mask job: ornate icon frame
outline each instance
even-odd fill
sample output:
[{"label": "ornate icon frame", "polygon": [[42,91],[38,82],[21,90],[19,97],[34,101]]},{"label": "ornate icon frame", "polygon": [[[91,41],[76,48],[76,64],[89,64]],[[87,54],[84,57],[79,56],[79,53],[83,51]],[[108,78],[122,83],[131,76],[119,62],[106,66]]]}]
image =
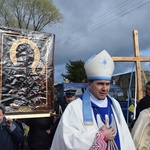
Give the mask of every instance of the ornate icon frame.
[{"label": "ornate icon frame", "polygon": [[1,70],[0,79],[0,102],[4,104],[6,108],[6,116],[12,116],[16,118],[25,118],[50,116],[51,109],[53,111],[54,95],[53,89],[54,87],[54,45],[55,35],[51,33],[38,32],[7,28],[8,27],[0,27],[0,38],[1,43],[0,54],[0,72]]}]

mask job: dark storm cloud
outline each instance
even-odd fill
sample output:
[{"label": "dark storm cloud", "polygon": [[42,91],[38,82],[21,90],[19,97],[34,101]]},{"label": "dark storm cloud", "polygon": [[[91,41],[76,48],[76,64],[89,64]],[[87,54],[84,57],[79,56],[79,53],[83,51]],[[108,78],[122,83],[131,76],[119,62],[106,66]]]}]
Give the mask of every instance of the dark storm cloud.
[{"label": "dark storm cloud", "polygon": [[[60,76],[61,73],[65,73],[65,64],[70,60],[81,60],[86,61],[88,58],[104,49],[105,49],[113,56],[133,56],[134,54],[133,40],[132,31],[137,28],[139,35],[140,52],[148,52],[150,48],[150,27],[149,22],[150,15],[149,10],[150,4],[148,0],[113,0],[92,0],[54,0],[54,3],[56,6],[64,16],[64,20],[62,24],[57,25],[49,30],[56,34],[55,51],[55,81],[62,81],[62,78]],[[120,72],[124,71],[129,70],[131,65],[126,65],[126,68],[121,66],[125,63],[117,65],[117,70],[114,72]],[[124,70],[121,69],[124,68]]]}]

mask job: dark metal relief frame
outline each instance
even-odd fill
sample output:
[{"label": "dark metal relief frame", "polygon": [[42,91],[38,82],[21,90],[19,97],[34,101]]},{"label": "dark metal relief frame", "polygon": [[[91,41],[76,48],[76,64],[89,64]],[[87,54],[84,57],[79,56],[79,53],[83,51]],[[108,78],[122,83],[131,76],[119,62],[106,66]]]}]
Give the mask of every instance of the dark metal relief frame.
[{"label": "dark metal relief frame", "polygon": [[54,95],[53,89],[54,81],[54,41],[55,37],[54,34],[29,31],[24,30],[12,29],[4,27],[0,27],[0,38],[1,42],[0,55],[0,102],[4,104],[6,108],[6,115],[11,116],[15,118],[45,117],[50,115],[50,111],[53,109]]}]

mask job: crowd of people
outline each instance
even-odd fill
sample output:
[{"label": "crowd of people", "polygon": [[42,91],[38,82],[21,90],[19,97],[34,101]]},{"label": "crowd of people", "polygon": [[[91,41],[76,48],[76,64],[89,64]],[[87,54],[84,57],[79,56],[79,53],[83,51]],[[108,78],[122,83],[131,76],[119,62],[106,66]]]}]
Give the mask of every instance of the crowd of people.
[{"label": "crowd of people", "polygon": [[[23,119],[13,120],[9,118],[6,119],[5,114],[5,107],[4,105],[0,103],[0,127],[4,130],[0,130],[0,135],[4,135],[4,137],[2,136],[0,136],[0,143],[2,147],[2,149],[7,150],[50,150],[50,149],[55,132],[61,116],[57,117],[57,121],[56,118],[54,116],[41,118],[33,118]],[[63,112],[69,103],[76,99],[75,94],[76,90],[70,89],[65,91],[64,103],[62,106],[62,112]],[[25,128],[28,127],[29,127],[27,135],[25,135]],[[8,141],[6,139],[9,134]],[[15,139],[16,137],[16,140],[12,140]],[[6,144],[7,142],[8,144],[8,145]],[[13,126],[15,127],[10,127]],[[3,133],[6,132],[5,134]],[[15,128],[15,132],[14,130]],[[2,141],[1,139],[2,137]]]},{"label": "crowd of people", "polygon": [[[65,99],[65,103],[62,107],[63,112],[61,116],[56,121],[54,117],[23,119],[18,121],[29,126],[30,128],[27,139],[28,143],[28,150],[96,150],[150,150],[150,82],[147,83],[145,93],[147,94],[137,103],[136,114],[136,118],[135,122],[131,131],[129,129],[125,120],[120,106],[118,101],[108,95],[110,87],[111,78],[114,70],[114,63],[111,57],[106,50],[102,50],[99,54],[95,55],[88,59],[84,66],[86,73],[88,81],[88,86],[86,90],[82,96],[77,98],[75,96],[75,89],[70,89],[66,91]],[[14,120],[5,117],[5,106],[2,104],[0,104],[0,144],[3,150],[21,150],[21,146],[24,141],[24,135],[23,128],[17,124]]]}]

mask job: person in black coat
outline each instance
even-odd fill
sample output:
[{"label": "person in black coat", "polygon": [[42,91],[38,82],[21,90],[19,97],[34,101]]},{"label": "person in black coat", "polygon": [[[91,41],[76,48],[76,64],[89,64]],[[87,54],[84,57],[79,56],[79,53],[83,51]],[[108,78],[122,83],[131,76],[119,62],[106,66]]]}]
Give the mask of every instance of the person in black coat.
[{"label": "person in black coat", "polygon": [[54,134],[55,130],[55,126],[53,124],[54,119],[52,115],[51,117],[37,118],[30,118],[22,120],[20,120],[30,127],[27,138],[29,150],[48,150],[50,149]]},{"label": "person in black coat", "polygon": [[19,144],[24,141],[24,133],[22,129],[21,131],[21,129],[12,119],[8,118],[5,117],[5,107],[4,105],[0,103],[0,149],[3,150],[19,150]]},{"label": "person in black coat", "polygon": [[146,83],[146,87],[145,91],[146,95],[137,103],[136,112],[136,119],[137,119],[141,111],[150,107],[150,81]]},{"label": "person in black coat", "polygon": [[51,126],[51,130],[53,131],[53,135],[54,135],[58,125],[61,118],[61,116],[68,104],[75,100],[76,99],[75,92],[76,94],[76,90],[72,89],[69,89],[64,92],[66,93],[64,97],[64,101],[62,105],[63,106],[59,105],[57,106],[56,111],[56,116],[54,117],[53,126]]}]

